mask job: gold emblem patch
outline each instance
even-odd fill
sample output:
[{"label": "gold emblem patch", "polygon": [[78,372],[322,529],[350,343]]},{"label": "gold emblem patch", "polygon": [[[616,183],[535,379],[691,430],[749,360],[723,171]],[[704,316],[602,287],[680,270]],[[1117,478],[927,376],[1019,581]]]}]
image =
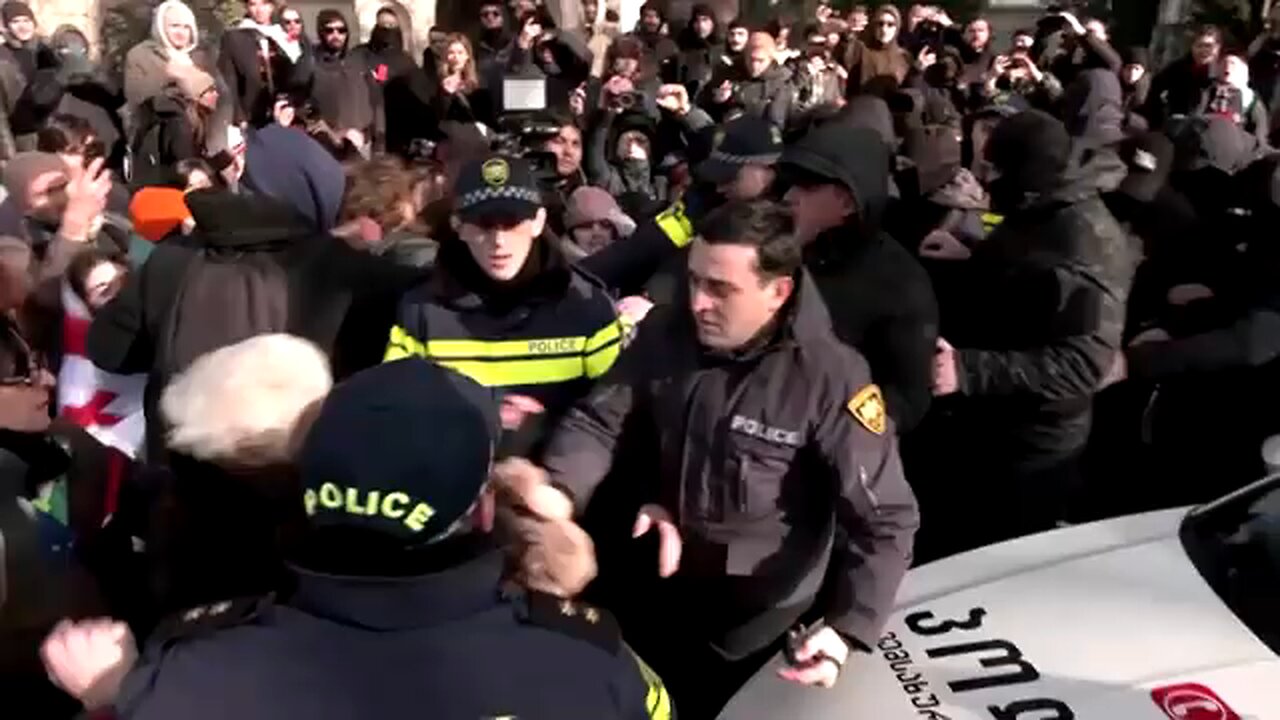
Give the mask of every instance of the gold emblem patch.
[{"label": "gold emblem patch", "polygon": [[494,158],[486,161],[482,166],[481,174],[484,181],[489,185],[495,187],[500,187],[505,185],[508,180],[510,171],[509,165],[504,159],[498,158]]},{"label": "gold emblem patch", "polygon": [[847,403],[847,409],[860,424],[876,435],[881,435],[887,430],[887,418],[885,406],[880,388],[874,384],[869,384],[857,392]]}]

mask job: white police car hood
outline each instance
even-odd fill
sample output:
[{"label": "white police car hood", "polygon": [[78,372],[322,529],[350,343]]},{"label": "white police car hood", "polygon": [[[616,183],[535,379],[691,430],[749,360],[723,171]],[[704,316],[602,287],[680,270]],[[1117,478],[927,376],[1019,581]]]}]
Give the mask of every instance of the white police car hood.
[{"label": "white police car hood", "polygon": [[775,677],[780,658],[748,682],[722,714],[726,720],[793,718],[811,720],[902,720],[924,718],[959,720],[1262,720],[1280,717],[1280,661],[1225,606],[1195,570],[1176,534],[1185,508],[1121,518],[1023,538],[928,564],[910,572],[899,594],[899,603],[874,653],[853,656],[836,688],[826,691],[804,689]]}]

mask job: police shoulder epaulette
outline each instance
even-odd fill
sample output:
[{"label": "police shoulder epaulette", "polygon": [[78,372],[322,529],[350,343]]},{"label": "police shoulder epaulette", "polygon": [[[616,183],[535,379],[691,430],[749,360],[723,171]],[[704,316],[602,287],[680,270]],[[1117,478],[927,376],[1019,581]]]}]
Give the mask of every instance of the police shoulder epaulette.
[{"label": "police shoulder epaulette", "polygon": [[518,616],[522,622],[558,632],[595,645],[613,654],[620,652],[622,645],[621,631],[616,619],[608,611],[574,600],[569,600],[536,591],[526,591],[521,602],[517,602]]},{"label": "police shoulder epaulette", "polygon": [[231,599],[194,607],[170,616],[159,623],[152,635],[152,642],[166,645],[210,634],[216,631],[247,624],[262,616],[274,603],[274,594]]}]

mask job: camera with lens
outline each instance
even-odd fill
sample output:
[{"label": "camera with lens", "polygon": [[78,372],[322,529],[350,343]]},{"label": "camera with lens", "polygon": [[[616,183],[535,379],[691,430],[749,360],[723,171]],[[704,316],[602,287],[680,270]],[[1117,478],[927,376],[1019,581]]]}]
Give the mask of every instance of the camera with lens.
[{"label": "camera with lens", "polygon": [[612,95],[612,100],[615,106],[621,110],[629,110],[640,103],[640,98],[639,93],[633,91]]},{"label": "camera with lens", "polygon": [[542,114],[517,113],[502,116],[497,123],[497,132],[493,135],[490,145],[493,151],[524,159],[529,164],[535,180],[543,187],[553,186],[558,180],[555,155],[542,149],[545,142],[559,134],[562,125],[553,119]]}]

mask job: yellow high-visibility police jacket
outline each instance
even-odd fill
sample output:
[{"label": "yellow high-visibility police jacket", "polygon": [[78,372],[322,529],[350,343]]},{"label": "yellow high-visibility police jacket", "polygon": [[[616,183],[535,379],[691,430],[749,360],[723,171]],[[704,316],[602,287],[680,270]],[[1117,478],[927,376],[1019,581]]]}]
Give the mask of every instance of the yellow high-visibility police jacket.
[{"label": "yellow high-visibility police jacket", "polygon": [[409,291],[400,301],[383,361],[419,355],[462,373],[482,385],[532,397],[546,407],[545,417],[558,417],[612,366],[622,348],[623,330],[612,299],[599,281],[566,261],[550,240],[536,239],[533,252],[541,253],[542,271],[515,290],[497,292],[481,275],[459,240],[442,244],[437,267],[431,278]]}]

